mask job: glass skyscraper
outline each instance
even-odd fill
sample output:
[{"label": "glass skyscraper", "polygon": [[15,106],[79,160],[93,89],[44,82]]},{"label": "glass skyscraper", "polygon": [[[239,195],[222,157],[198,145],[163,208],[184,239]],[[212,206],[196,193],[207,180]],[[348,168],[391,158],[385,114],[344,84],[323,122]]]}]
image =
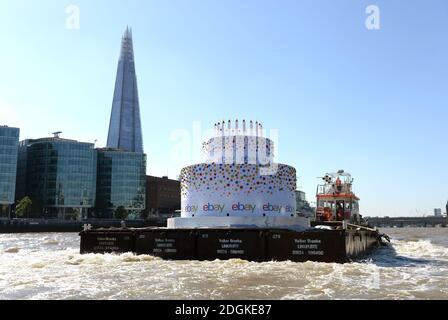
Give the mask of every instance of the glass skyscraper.
[{"label": "glass skyscraper", "polygon": [[32,201],[32,217],[43,218],[77,219],[87,216],[94,206],[96,194],[96,173],[97,153],[92,143],[85,143],[56,137],[33,140],[25,140],[20,143],[17,182],[17,194],[18,200],[25,196],[29,196]]},{"label": "glass skyscraper", "polygon": [[0,126],[0,217],[6,217],[10,212],[11,204],[13,204],[15,199],[16,179],[18,149],[19,137],[19,129],[5,126]]},{"label": "glass skyscraper", "polygon": [[117,210],[125,210],[128,218],[139,218],[141,213],[145,208],[146,182],[146,155],[141,153],[129,152],[113,149],[104,148],[98,150],[97,186],[96,213],[100,218],[124,218],[117,215]]},{"label": "glass skyscraper", "polygon": [[122,37],[121,52],[118,65],[107,144],[106,148],[98,150],[97,183],[97,195],[95,213],[98,217],[107,218],[139,218],[141,213],[145,208],[146,184],[146,156],[143,151],[143,146],[139,102],[133,48],[132,32],[128,27]]},{"label": "glass skyscraper", "polygon": [[118,64],[112,108],[107,143],[107,148],[119,149],[131,152],[143,153],[143,146],[139,102],[133,48],[132,31],[127,28],[122,39],[121,52]]}]

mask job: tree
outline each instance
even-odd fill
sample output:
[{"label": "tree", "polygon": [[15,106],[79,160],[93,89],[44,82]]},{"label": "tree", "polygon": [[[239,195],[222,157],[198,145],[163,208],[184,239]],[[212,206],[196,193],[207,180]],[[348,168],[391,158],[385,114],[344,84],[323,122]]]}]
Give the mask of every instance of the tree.
[{"label": "tree", "polygon": [[123,206],[119,206],[115,211],[115,218],[123,220],[127,218],[128,214],[128,212]]},{"label": "tree", "polygon": [[146,210],[142,211],[140,213],[140,219],[147,220],[149,215],[149,212]]},{"label": "tree", "polygon": [[19,217],[24,217],[22,216],[26,213],[29,213],[29,211],[32,205],[32,200],[27,196],[22,199],[21,199],[16,207],[16,216]]}]

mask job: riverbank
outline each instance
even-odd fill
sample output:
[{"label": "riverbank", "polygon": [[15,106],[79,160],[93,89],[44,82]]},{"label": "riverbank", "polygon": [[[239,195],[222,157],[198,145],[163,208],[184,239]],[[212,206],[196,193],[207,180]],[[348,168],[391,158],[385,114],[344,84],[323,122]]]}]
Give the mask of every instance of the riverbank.
[{"label": "riverbank", "polygon": [[[85,224],[91,225],[92,228],[121,227],[122,220],[104,220],[90,219],[79,221],[46,220],[42,219],[13,219],[11,220],[0,220],[0,233],[39,233],[58,232],[62,233],[73,232],[78,232],[82,231]],[[146,220],[133,220],[125,221],[126,227],[139,228],[154,226],[161,227],[166,227],[166,218],[153,218]]]}]

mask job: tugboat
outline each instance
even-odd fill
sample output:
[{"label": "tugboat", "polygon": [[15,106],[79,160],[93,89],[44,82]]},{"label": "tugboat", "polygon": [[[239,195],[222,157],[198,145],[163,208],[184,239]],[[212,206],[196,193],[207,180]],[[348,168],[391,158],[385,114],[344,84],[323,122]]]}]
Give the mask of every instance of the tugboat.
[{"label": "tugboat", "polygon": [[316,196],[317,204],[314,225],[321,224],[330,225],[340,225],[343,223],[350,223],[358,225],[362,224],[361,217],[359,213],[359,199],[352,190],[353,179],[349,173],[344,172],[344,170],[340,170],[335,173],[327,173],[322,179],[325,183],[317,186]]},{"label": "tugboat", "polygon": [[367,222],[361,216],[359,210],[359,199],[353,191],[353,179],[350,173],[340,170],[335,173],[328,173],[321,179],[325,182],[317,186],[316,196],[317,204],[316,209],[315,220],[310,223],[315,228],[329,230],[344,230],[346,239],[345,248],[347,258],[351,258],[365,253],[376,246],[390,242],[390,238],[386,235],[381,233],[374,227],[369,226]]}]

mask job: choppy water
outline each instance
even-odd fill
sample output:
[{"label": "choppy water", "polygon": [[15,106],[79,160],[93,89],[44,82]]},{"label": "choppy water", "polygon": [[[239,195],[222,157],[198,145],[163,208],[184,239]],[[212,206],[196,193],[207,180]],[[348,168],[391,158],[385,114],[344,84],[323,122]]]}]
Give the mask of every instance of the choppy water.
[{"label": "choppy water", "polygon": [[417,228],[413,229],[382,229],[393,238],[393,248],[384,247],[379,249],[366,260],[345,264],[330,264],[310,262],[303,263],[283,262],[256,263],[239,260],[203,262],[187,261],[165,261],[149,256],[135,256],[131,254],[113,255],[79,255],[79,236],[75,234],[28,234],[0,235],[0,299],[416,299],[448,299],[448,228]]}]

